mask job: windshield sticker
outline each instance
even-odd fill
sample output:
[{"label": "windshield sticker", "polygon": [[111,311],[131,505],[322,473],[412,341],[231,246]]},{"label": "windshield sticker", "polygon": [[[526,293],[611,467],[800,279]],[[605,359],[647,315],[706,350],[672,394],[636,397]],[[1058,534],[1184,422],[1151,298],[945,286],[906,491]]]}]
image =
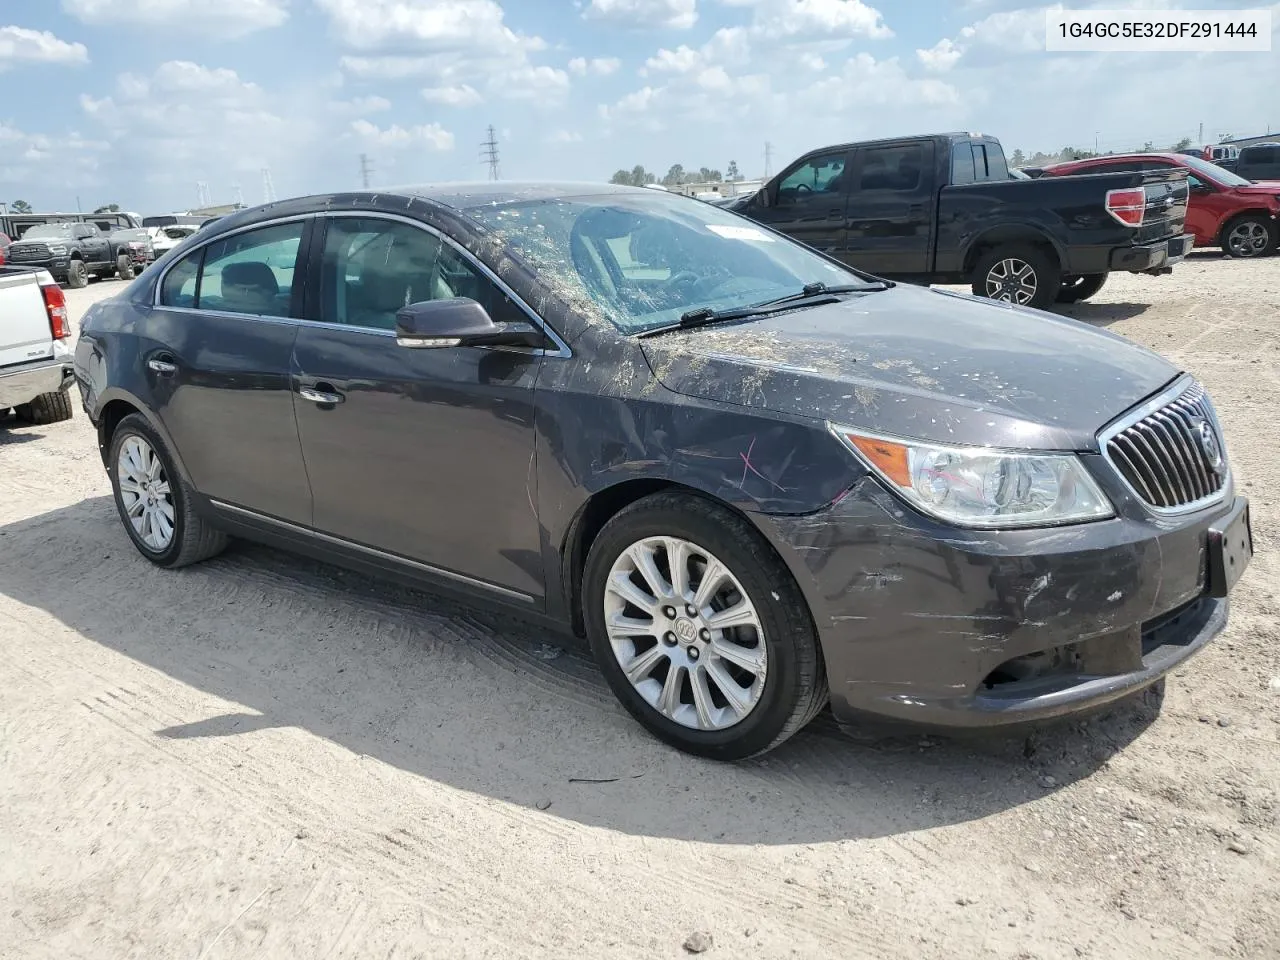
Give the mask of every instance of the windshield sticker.
[{"label": "windshield sticker", "polygon": [[756,228],[745,226],[713,224],[703,224],[707,229],[721,237],[748,241],[769,242],[775,242],[776,238],[770,236]]}]

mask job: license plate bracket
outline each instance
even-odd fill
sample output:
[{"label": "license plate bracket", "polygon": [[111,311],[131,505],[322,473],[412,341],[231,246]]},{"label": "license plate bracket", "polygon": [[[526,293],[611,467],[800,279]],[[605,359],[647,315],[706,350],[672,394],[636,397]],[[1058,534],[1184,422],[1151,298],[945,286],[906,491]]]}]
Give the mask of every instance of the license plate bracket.
[{"label": "license plate bracket", "polygon": [[1207,573],[1207,592],[1209,596],[1220,598],[1227,596],[1238,581],[1252,558],[1254,551],[1249,504],[1246,498],[1241,497],[1232,512],[1209,528],[1207,535],[1208,568]]}]

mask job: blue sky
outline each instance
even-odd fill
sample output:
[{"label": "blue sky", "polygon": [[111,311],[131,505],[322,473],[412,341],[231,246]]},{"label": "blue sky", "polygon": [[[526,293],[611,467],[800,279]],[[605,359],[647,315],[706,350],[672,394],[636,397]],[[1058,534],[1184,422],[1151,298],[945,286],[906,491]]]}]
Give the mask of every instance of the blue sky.
[{"label": "blue sky", "polygon": [[[1206,139],[1280,130],[1280,42],[1267,54],[1046,54],[1043,6],[991,0],[352,0],[0,0],[0,200],[25,199],[42,210],[114,203],[147,214],[195,204],[197,180],[206,182],[214,201],[262,201],[262,167],[269,167],[278,196],[359,186],[359,154],[373,162],[372,185],[483,178],[479,147],[490,123],[498,130],[503,178],[604,179],[639,162],[660,175],[672,164],[723,169],[734,159],[747,177],[763,173],[765,140],[773,144],[774,170],[805,149],[842,140],[952,129],[980,130],[1027,151],[1099,143],[1111,150],[1172,142],[1205,124]],[[1231,9],[1244,3],[1110,0],[1095,7]]]}]

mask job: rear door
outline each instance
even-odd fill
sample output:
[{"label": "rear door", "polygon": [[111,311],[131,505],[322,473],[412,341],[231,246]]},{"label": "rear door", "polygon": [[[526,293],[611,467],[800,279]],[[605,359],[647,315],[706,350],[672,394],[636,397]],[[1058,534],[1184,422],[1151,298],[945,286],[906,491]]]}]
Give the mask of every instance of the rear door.
[{"label": "rear door", "polygon": [[924,274],[930,272],[936,188],[934,141],[926,139],[859,148],[854,158],[852,184],[847,206],[847,246],[849,263],[876,274],[903,275]]},{"label": "rear door", "polygon": [[782,175],[772,193],[769,207],[751,207],[750,216],[799,241],[831,255],[844,257],[847,233],[845,217],[848,194],[848,152],[844,149],[838,149],[801,160]]},{"label": "rear door", "polygon": [[174,263],[163,276],[154,313],[139,329],[137,351],[153,397],[151,405],[172,437],[198,491],[230,506],[309,526],[311,501],[295,420],[289,364],[301,314],[301,269],[311,218],[300,218],[237,231],[196,248]]}]

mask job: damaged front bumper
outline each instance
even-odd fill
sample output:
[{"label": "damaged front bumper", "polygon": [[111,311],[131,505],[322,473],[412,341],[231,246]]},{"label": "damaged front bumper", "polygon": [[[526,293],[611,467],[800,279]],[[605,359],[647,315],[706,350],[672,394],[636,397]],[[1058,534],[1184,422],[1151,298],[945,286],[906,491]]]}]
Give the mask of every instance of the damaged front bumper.
[{"label": "damaged front bumper", "polygon": [[[1157,519],[1136,510],[1107,521],[1047,529],[992,531],[962,530],[935,522],[908,509],[870,477],[825,512],[799,517],[756,516],[756,521],[790,565],[810,603],[820,636],[836,719],[849,723],[866,714],[942,727],[980,727],[1043,720],[1092,709],[1141,690],[1196,653],[1227,624],[1229,590],[1252,554],[1246,499],[1232,496],[1187,517]],[[1224,529],[1237,532],[1232,575],[1224,582],[1220,549],[1211,543]]]}]

